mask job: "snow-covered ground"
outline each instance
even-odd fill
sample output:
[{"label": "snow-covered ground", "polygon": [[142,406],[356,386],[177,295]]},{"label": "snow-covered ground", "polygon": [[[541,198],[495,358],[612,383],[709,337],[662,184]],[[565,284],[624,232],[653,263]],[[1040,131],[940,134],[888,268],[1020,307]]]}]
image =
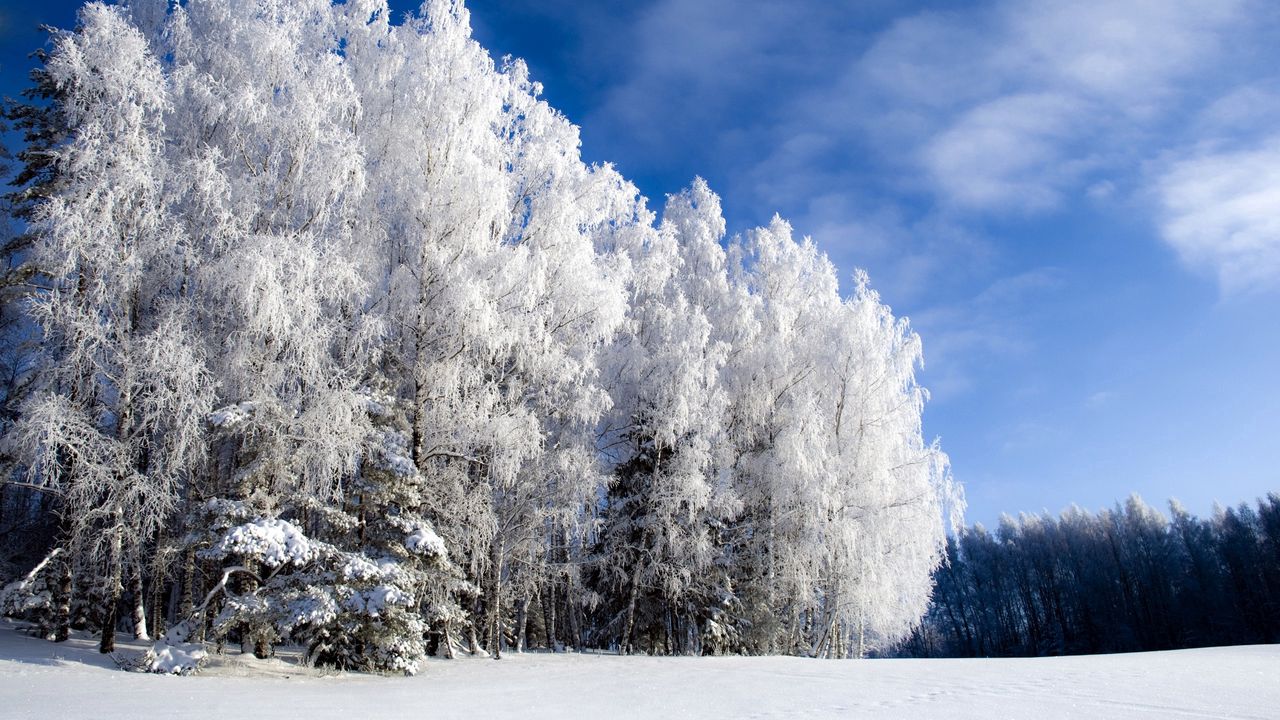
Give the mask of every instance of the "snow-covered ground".
[{"label": "snow-covered ground", "polygon": [[510,655],[499,661],[473,659],[429,662],[419,677],[383,677],[354,674],[327,675],[280,660],[260,661],[236,655],[222,656],[198,677],[172,677],[125,673],[94,651],[88,638],[57,645],[21,634],[8,622],[0,623],[0,718],[220,718],[227,717],[383,719],[396,718],[702,718],[1034,718],[1280,718],[1280,646],[1253,646],[1123,655],[1033,659],[824,661],[793,658],[661,658],[563,654]]}]

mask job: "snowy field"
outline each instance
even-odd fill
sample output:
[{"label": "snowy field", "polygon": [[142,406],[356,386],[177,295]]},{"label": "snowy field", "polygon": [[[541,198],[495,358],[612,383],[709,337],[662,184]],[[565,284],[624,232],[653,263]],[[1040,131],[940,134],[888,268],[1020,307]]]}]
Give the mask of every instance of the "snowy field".
[{"label": "snowy field", "polygon": [[221,657],[199,677],[169,677],[124,673],[94,651],[86,638],[57,645],[23,635],[7,622],[0,625],[0,711],[3,718],[167,718],[171,717],[362,718],[557,718],[914,718],[1280,718],[1280,646],[1253,646],[1123,655],[1043,659],[826,661],[791,658],[666,658],[533,654],[508,656],[500,661],[469,659],[430,662],[421,675],[413,678],[323,674],[279,660],[259,661],[235,655]]}]

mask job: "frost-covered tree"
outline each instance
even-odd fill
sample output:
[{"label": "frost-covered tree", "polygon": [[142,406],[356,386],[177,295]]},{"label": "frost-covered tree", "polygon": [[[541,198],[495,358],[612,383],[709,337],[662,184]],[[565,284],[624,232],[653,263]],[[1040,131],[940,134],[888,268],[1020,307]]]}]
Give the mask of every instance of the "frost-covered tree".
[{"label": "frost-covered tree", "polygon": [[507,646],[608,644],[664,652],[779,651],[851,656],[890,641],[913,626],[941,552],[946,459],[921,437],[920,342],[859,279],[843,299],[830,261],[779,219],[726,249],[719,199],[702,180],[668,199],[659,224],[636,188],[611,168],[582,162],[577,128],[547,103],[521,60],[494,61],[474,39],[461,0],[431,0],[397,24],[383,0],[136,0],[124,6],[86,5],[78,31],[57,35],[35,93],[47,101],[10,112],[29,136],[17,213],[29,223],[20,271],[36,278],[26,319],[44,334],[45,348],[22,384],[22,403],[3,426],[7,478],[48,493],[32,517],[63,513],[65,546],[11,595],[26,614],[100,630],[109,650],[120,604],[131,601],[138,635],[170,625],[148,666],[189,669],[199,653],[185,645],[206,635],[267,655],[276,641],[302,642],[317,663],[410,672],[432,646],[448,656],[457,644],[498,657]]},{"label": "frost-covered tree", "polygon": [[940,560],[945,536],[942,508],[961,504],[947,476],[945,456],[923,441],[920,424],[924,395],[913,377],[921,356],[918,338],[882,304],[861,275],[855,278],[854,295],[842,301],[832,265],[808,239],[796,243],[786,222],[776,220],[750,234],[745,245],[735,248],[741,281],[748,290],[747,317],[725,373],[730,400],[728,430],[734,446],[732,468],[743,511],[735,524],[736,544],[733,563],[744,606],[748,645],[755,651],[862,655],[871,637],[878,646],[894,642],[912,628],[926,607],[930,585],[927,577]]},{"label": "frost-covered tree", "polygon": [[[577,522],[581,506],[600,483],[586,432],[608,400],[596,384],[594,355],[623,316],[622,292],[595,254],[593,234],[613,220],[609,201],[594,199],[621,183],[612,171],[590,169],[579,160],[577,130],[542,101],[521,62],[499,69],[470,35],[466,10],[458,3],[441,1],[424,4],[423,13],[400,28],[378,23],[384,8],[369,3],[352,6],[353,38],[348,44],[354,77],[378,77],[365,90],[360,136],[370,167],[369,193],[383,211],[370,221],[370,235],[380,241],[374,263],[385,273],[375,311],[384,314],[388,336],[382,369],[409,414],[411,458],[430,483],[426,503],[472,581],[485,592],[471,604],[491,652],[499,652],[498,630],[505,602],[526,606],[543,582],[548,523],[562,529]],[[519,571],[507,569],[512,556],[519,557]]]},{"label": "frost-covered tree", "polygon": [[174,94],[182,108],[171,117],[175,138],[169,149],[181,159],[185,184],[181,208],[197,262],[190,292],[202,312],[207,342],[217,348],[218,405],[229,409],[218,415],[220,466],[232,464],[235,487],[217,486],[209,490],[246,496],[258,489],[329,496],[352,467],[368,428],[360,389],[366,381],[373,325],[361,313],[368,281],[353,258],[353,229],[363,198],[364,172],[353,127],[361,112],[358,98],[333,50],[335,26],[330,2],[303,3],[193,2],[173,10],[166,33]]},{"label": "frost-covered tree", "polygon": [[[857,274],[853,296],[843,301],[833,320],[827,354],[820,363],[821,385],[829,389],[825,409],[829,467],[822,511],[829,526],[823,532],[828,555],[823,560],[821,631],[814,653],[862,656],[870,649],[886,647],[909,633],[927,608],[932,587],[929,577],[940,562],[948,521],[957,521],[961,501],[950,479],[946,455],[923,439],[921,422],[925,393],[915,382],[914,372],[921,359],[920,341],[904,320],[897,320],[869,286],[865,274]],[[949,519],[939,508],[953,513]]]},{"label": "frost-covered tree", "polygon": [[725,370],[730,401],[728,430],[734,446],[733,474],[743,511],[735,523],[734,574],[743,602],[750,649],[759,652],[800,651],[803,640],[799,636],[802,614],[813,606],[823,545],[815,520],[815,509],[821,507],[826,454],[820,409],[812,380],[818,368],[822,329],[840,305],[834,269],[811,243],[795,243],[789,226],[776,217],[772,225],[750,232],[746,244],[733,247],[736,280],[748,290],[747,328]]},{"label": "frost-covered tree", "polygon": [[39,390],[30,400],[12,439],[23,451],[33,481],[57,487],[63,493],[72,551],[89,566],[101,567],[106,603],[101,648],[112,650],[115,620],[126,572],[141,573],[140,552],[175,511],[179,486],[202,458],[202,421],[210,386],[198,345],[191,337],[187,305],[182,304],[171,262],[177,232],[163,208],[166,172],[162,151],[163,113],[169,101],[161,68],[142,37],[118,9],[94,3],[83,8],[77,32],[59,36],[45,68],[60,92],[58,106],[70,138],[57,152],[58,191],[33,212],[37,233],[31,254],[52,285],[32,299],[33,315],[43,330],[48,355]]},{"label": "frost-covered tree", "polygon": [[712,320],[727,288],[723,251],[718,244],[725,231],[718,200],[699,178],[691,189],[668,198],[662,225],[655,230],[648,223],[623,236],[631,263],[631,310],[602,367],[614,404],[600,431],[602,451],[614,466],[597,559],[603,590],[615,598],[608,636],[626,653],[636,646],[636,634],[658,634],[669,653],[700,650],[701,624],[722,590],[707,580],[716,556],[716,530],[724,507],[715,451],[721,442],[726,398],[719,377],[729,346],[718,339]]}]

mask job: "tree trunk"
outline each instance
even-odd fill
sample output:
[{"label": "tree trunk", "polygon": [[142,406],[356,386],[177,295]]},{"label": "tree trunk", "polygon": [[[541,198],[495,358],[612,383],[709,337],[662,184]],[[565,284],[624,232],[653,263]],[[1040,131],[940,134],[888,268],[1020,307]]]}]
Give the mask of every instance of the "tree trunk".
[{"label": "tree trunk", "polygon": [[632,654],[634,642],[633,636],[635,628],[635,617],[638,595],[638,591],[641,574],[641,564],[637,562],[630,586],[625,624],[619,648],[620,654],[627,655]]},{"label": "tree trunk", "polygon": [[[271,651],[271,643],[261,630],[246,622],[241,628],[241,652],[248,652],[251,645],[253,655],[259,659],[266,659],[270,657]],[[241,573],[239,590],[241,595],[253,594],[258,589],[259,585],[256,575],[259,569],[257,563],[249,557],[245,557],[243,564],[247,572]]]},{"label": "tree trunk", "polygon": [[[170,585],[166,597],[166,608],[165,612],[166,624],[188,622],[190,620],[189,615],[179,615],[179,607],[180,585],[176,583]],[[156,637],[161,637],[158,633]]]},{"label": "tree trunk", "polygon": [[145,605],[145,595],[141,568],[139,567],[132,575],[133,614],[132,619],[134,628],[133,632],[136,639],[142,641],[149,641],[151,638],[148,632]]},{"label": "tree trunk", "polygon": [[100,653],[106,654],[114,651],[115,633],[120,601],[122,593],[122,569],[123,540],[121,536],[123,521],[118,507],[113,516],[117,526],[112,532],[111,550],[108,559],[111,569],[111,573],[108,585],[108,598],[106,610],[106,617],[103,625],[99,649]]},{"label": "tree trunk", "polygon": [[194,610],[196,557],[194,549],[188,548],[184,554],[181,593],[179,604],[179,613],[181,617],[186,618],[190,617]]},{"label": "tree trunk", "polygon": [[664,653],[669,656],[675,654],[674,647],[675,644],[672,611],[669,607],[664,614]]},{"label": "tree trunk", "polygon": [[157,560],[154,566],[152,586],[149,600],[150,610],[150,626],[151,636],[155,638],[161,638],[165,630],[168,611],[167,593],[165,592],[168,584],[164,581],[164,570],[159,559],[160,555],[157,551]]},{"label": "tree trunk", "polygon": [[574,644],[575,651],[581,652],[583,644],[581,609],[581,604],[577,602],[572,579],[566,580],[566,607],[570,636]]},{"label": "tree trunk", "polygon": [[861,659],[865,657],[865,634],[866,626],[864,614],[859,613],[857,628],[857,645],[856,649],[858,658]]},{"label": "tree trunk", "polygon": [[488,648],[493,659],[501,659],[502,630],[501,581],[505,541],[500,539],[493,547],[492,566],[492,574],[488,607]]},{"label": "tree trunk", "polygon": [[118,610],[121,594],[119,571],[117,570],[111,581],[99,646],[99,652],[103,654],[114,652],[115,648],[115,635],[118,616]]},{"label": "tree trunk", "polygon": [[525,653],[527,642],[527,633],[528,607],[530,600],[527,593],[517,602],[516,613],[516,649],[517,653]]},{"label": "tree trunk", "polygon": [[452,625],[451,620],[447,619],[444,622],[443,632],[444,654],[445,659],[454,659],[452,631]]},{"label": "tree trunk", "polygon": [[65,642],[69,637],[71,606],[71,597],[73,588],[72,569],[72,562],[70,557],[66,557],[61,564],[59,580],[56,586],[53,637],[55,642]]},{"label": "tree trunk", "polygon": [[468,653],[475,656],[479,651],[479,647],[475,621],[468,623]]},{"label": "tree trunk", "polygon": [[542,605],[544,620],[544,627],[546,635],[547,648],[554,653],[556,649],[555,639],[556,611],[556,585],[553,579],[544,590],[542,594]]}]

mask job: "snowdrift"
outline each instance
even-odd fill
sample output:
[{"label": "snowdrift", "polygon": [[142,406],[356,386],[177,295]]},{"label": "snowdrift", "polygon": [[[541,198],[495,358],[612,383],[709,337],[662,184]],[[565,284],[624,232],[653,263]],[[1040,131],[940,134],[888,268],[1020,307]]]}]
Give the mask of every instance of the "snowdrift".
[{"label": "snowdrift", "polygon": [[[0,695],[6,699],[0,715],[10,718],[168,718],[177,716],[299,718],[403,717],[642,718],[996,718],[1274,718],[1280,703],[1280,646],[1244,646],[1136,654],[1033,659],[836,661],[778,657],[625,657],[585,654],[511,654],[500,661],[469,659],[429,661],[417,677],[387,677],[350,673],[324,673],[280,658],[263,661],[233,653],[213,657],[204,673],[189,678],[121,672],[110,658],[94,653],[92,639],[78,637],[59,645],[22,634],[12,622],[0,625]],[[123,642],[122,652],[141,651]]]}]

